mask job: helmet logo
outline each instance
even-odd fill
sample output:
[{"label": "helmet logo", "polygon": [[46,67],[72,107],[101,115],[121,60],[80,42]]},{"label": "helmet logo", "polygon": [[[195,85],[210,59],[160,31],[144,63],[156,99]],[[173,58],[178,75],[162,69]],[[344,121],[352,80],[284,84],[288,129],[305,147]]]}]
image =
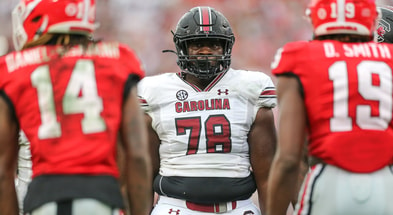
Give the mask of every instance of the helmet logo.
[{"label": "helmet logo", "polygon": [[318,17],[318,18],[323,20],[326,19],[327,15],[327,11],[323,8],[320,8],[317,13]]},{"label": "helmet logo", "polygon": [[77,5],[73,3],[70,3],[66,6],[65,11],[66,15],[72,17],[76,16],[78,10]]},{"label": "helmet logo", "polygon": [[361,15],[364,17],[370,17],[371,16],[371,12],[370,9],[366,8],[365,7],[362,11]]},{"label": "helmet logo", "polygon": [[[76,17],[78,19],[87,19],[90,21],[94,21],[95,17],[95,5],[92,5],[86,1],[82,2],[83,1],[76,3],[68,3],[65,8],[65,12],[66,16],[72,17]],[[86,7],[89,10],[87,11],[86,12]]]}]

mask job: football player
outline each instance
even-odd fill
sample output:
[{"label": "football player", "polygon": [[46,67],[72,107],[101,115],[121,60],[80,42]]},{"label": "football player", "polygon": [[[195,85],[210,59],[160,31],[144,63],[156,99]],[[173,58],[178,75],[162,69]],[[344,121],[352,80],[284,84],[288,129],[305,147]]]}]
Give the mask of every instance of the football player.
[{"label": "football player", "polygon": [[377,43],[373,41],[378,11],[374,0],[311,0],[307,12],[312,22],[314,38],[310,41],[290,42],[277,51],[275,60],[272,64],[272,73],[277,76],[277,92],[279,109],[278,145],[269,177],[267,207],[268,215],[283,215],[293,193],[297,192],[295,179],[299,170],[299,163],[302,157],[304,138],[308,138],[308,152],[311,168],[304,180],[294,213],[300,215],[307,214],[330,215],[367,214],[380,215],[393,214],[392,193],[388,191],[393,189],[393,174],[390,167],[393,156],[393,90],[393,45],[385,43]]},{"label": "football player", "polygon": [[230,23],[223,14],[212,7],[193,7],[181,17],[173,34],[180,72],[173,72],[144,78],[138,85],[138,92],[142,107],[145,111],[153,158],[154,182],[154,189],[159,195],[158,202],[152,211],[152,215],[183,214],[262,214],[249,197],[258,189],[260,208],[264,211],[267,178],[276,144],[276,134],[272,109],[276,104],[275,88],[270,77],[262,72],[231,69],[231,54],[235,39]]},{"label": "football player", "polygon": [[[21,0],[12,13],[13,31],[15,51],[0,58],[0,210],[0,214],[14,215],[18,213],[18,208],[14,180],[17,157],[18,131],[22,129],[30,145],[32,160],[32,178],[24,202],[24,214],[35,214],[56,215],[63,214],[72,215],[83,214],[106,215],[121,214],[128,205],[132,214],[149,214],[152,205],[151,170],[146,128],[139,125],[144,123],[136,92],[137,82],[144,77],[144,71],[138,58],[130,48],[116,42],[100,42],[92,40],[92,35],[96,27],[95,18],[95,0]],[[127,203],[123,198],[119,184],[119,172],[116,159],[118,135],[125,154],[125,172],[127,188]]]}]

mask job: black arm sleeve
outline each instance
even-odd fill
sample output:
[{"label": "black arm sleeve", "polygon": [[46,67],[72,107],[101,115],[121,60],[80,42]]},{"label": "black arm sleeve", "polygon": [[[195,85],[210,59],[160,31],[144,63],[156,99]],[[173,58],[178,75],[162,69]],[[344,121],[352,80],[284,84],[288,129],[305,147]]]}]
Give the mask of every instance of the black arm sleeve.
[{"label": "black arm sleeve", "polygon": [[125,100],[128,96],[132,87],[136,86],[137,84],[140,80],[139,76],[134,74],[130,74],[128,77],[127,82],[126,80],[123,96],[123,100]]}]

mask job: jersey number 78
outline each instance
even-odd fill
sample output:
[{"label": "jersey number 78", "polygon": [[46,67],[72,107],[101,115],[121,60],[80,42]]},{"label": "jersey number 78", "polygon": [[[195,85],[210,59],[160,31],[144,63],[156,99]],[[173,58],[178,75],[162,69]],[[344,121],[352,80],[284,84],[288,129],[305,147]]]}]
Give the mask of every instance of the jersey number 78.
[{"label": "jersey number 78", "polygon": [[206,120],[203,125],[201,122],[201,117],[183,118],[175,118],[177,136],[178,135],[186,135],[186,130],[189,130],[189,137],[188,144],[187,155],[196,154],[199,147],[200,137],[203,126],[206,138],[206,145],[207,153],[227,153],[231,152],[232,145],[231,144],[231,129],[229,120],[227,119],[225,115],[220,114],[218,115],[210,115]]}]

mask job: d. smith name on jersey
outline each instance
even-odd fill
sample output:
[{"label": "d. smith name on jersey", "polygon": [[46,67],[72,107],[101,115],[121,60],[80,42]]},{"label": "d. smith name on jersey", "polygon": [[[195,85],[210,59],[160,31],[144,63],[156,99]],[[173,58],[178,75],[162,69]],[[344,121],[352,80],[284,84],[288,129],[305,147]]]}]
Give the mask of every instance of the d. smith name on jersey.
[{"label": "d. smith name on jersey", "polygon": [[[370,57],[386,59],[390,59],[393,57],[392,56],[389,49],[385,44],[367,43],[356,43],[352,44],[348,43],[343,43],[342,46],[343,53],[345,57]],[[335,50],[335,45],[331,42],[325,42],[324,45],[324,50],[326,58],[340,57],[340,53]]]},{"label": "d. smith name on jersey", "polygon": [[186,112],[200,111],[209,110],[230,110],[230,106],[229,99],[205,99],[207,100],[189,101],[177,102],[175,105],[175,109],[177,113]]}]

